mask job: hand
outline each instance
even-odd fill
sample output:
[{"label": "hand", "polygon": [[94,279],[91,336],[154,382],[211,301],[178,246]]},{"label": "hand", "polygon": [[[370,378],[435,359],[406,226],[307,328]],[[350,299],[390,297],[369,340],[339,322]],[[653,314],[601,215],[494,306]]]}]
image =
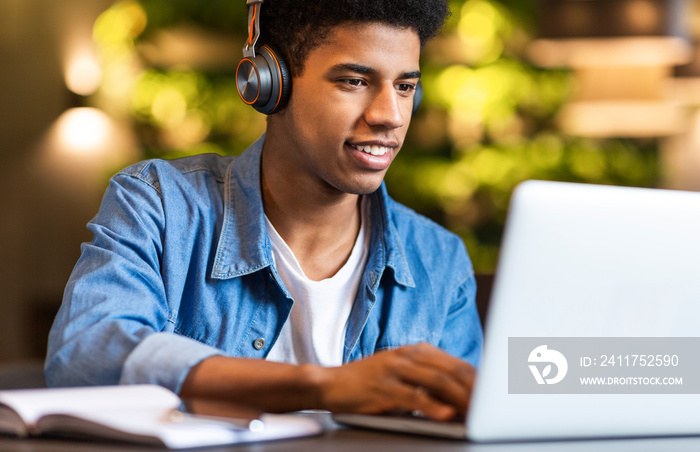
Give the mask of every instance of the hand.
[{"label": "hand", "polygon": [[320,406],[334,412],[375,413],[393,410],[420,411],[428,417],[439,420],[448,420],[459,414],[464,415],[467,409],[476,371],[471,365],[428,344],[419,344],[377,353],[371,357],[339,367],[323,369],[324,374],[321,385]]}]

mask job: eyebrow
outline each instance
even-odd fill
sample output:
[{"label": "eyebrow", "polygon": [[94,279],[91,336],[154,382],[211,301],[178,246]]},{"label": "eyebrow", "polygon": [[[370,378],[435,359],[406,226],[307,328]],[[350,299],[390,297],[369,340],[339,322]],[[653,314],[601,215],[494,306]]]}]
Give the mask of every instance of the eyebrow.
[{"label": "eyebrow", "polygon": [[[350,63],[341,63],[331,67],[329,72],[338,72],[349,71],[358,73],[363,74],[371,75],[375,75],[379,72],[377,70],[371,67],[358,64]],[[414,78],[418,79],[422,76],[420,71],[411,71],[402,73],[398,78],[405,79],[410,79]]]}]

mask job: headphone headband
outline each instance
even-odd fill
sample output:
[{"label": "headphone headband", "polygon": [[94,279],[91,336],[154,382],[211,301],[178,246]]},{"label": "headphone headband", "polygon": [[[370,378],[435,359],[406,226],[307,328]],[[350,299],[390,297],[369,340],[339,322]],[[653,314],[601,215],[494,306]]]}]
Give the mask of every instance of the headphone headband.
[{"label": "headphone headband", "polygon": [[248,22],[248,37],[243,48],[243,53],[244,57],[255,57],[255,46],[260,36],[260,8],[264,0],[247,0],[246,3],[249,9]]},{"label": "headphone headband", "polygon": [[264,114],[273,114],[285,106],[288,99],[291,86],[291,77],[285,62],[268,46],[262,46],[256,53],[256,46],[261,34],[260,23],[260,13],[263,0],[247,0],[246,4],[248,8],[248,36],[243,47],[243,56],[236,70],[236,80],[238,93],[244,102]]}]

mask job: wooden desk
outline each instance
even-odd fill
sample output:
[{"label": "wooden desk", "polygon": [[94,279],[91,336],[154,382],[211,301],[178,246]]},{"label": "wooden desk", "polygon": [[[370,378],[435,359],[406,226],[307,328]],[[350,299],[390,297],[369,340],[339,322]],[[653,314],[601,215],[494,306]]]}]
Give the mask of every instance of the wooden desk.
[{"label": "wooden desk", "polygon": [[[480,452],[608,452],[645,452],[649,451],[694,452],[700,449],[700,437],[657,438],[572,441],[533,442],[496,444],[477,444],[461,441],[343,428],[333,423],[327,415],[315,415],[328,429],[322,436],[274,442],[201,449],[204,452],[367,452],[375,451],[388,452],[455,452],[459,451]],[[153,452],[159,449],[110,443],[49,439],[35,439],[23,440],[4,437],[0,437],[0,451],[27,452]]]}]

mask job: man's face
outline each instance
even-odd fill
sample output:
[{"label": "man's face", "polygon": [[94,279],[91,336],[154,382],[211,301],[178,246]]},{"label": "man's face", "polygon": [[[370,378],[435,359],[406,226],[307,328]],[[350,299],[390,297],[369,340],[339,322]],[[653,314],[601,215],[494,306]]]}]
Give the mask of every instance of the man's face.
[{"label": "man's face", "polygon": [[270,126],[278,127],[289,147],[283,151],[290,177],[298,177],[299,187],[365,195],[377,189],[390,165],[402,146],[411,117],[414,89],[418,81],[420,46],[418,34],[409,29],[400,29],[376,23],[340,26],[333,30],[325,43],[309,52],[302,75],[293,79],[291,99],[284,111],[270,118]]}]

